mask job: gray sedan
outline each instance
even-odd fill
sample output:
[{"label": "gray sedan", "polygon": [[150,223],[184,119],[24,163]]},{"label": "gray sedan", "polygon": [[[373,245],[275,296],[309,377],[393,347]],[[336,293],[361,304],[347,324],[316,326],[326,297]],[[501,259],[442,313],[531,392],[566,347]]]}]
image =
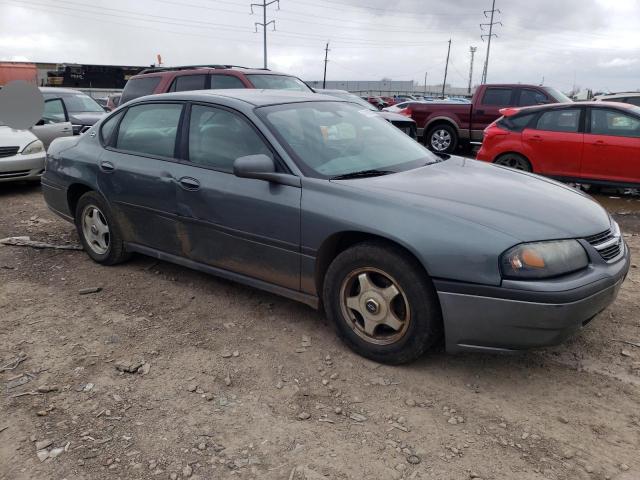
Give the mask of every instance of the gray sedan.
[{"label": "gray sedan", "polygon": [[379,362],[398,363],[413,360],[445,338],[447,350],[506,351],[557,344],[579,330],[614,300],[629,268],[629,252],[616,223],[598,203],[576,190],[534,175],[457,157],[441,160],[370,110],[323,95],[246,89],[176,93],[146,97],[127,103],[80,137],[55,140],[50,148],[42,186],[49,208],[75,224],[87,254],[97,262],[109,266],[126,260],[133,251],[227,278],[323,308],[343,340],[355,351]]}]

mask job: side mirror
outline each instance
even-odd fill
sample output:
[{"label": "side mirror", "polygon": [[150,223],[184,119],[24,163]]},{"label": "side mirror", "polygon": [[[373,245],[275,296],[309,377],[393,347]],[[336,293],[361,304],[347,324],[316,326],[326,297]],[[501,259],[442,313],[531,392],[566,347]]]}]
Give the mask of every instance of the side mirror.
[{"label": "side mirror", "polygon": [[246,178],[264,180],[270,182],[282,184],[296,187],[300,187],[300,178],[295,176],[276,172],[276,166],[274,160],[270,157],[264,154],[259,154],[255,155],[251,155],[238,158],[234,161],[233,168],[234,175],[240,178]]},{"label": "side mirror", "polygon": [[40,119],[35,125],[36,126],[42,126],[46,124],[44,123],[46,123],[44,119]]}]

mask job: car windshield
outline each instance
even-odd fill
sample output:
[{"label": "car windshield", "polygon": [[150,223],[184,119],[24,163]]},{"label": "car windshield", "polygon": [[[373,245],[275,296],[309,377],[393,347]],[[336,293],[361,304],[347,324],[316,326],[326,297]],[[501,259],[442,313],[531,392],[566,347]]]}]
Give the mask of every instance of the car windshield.
[{"label": "car windshield", "polygon": [[573,101],[567,96],[561,92],[554,88],[550,87],[544,87],[544,90],[559,103],[572,103]]},{"label": "car windshield", "polygon": [[358,96],[347,92],[339,91],[318,91],[318,93],[324,94],[340,98],[359,105],[370,110],[374,111],[378,111],[375,107],[365,100]]},{"label": "car windshield", "polygon": [[312,91],[306,84],[299,79],[295,77],[284,75],[262,74],[251,74],[246,75],[256,89],[267,89],[290,90],[307,92]]},{"label": "car windshield", "polygon": [[67,111],[71,113],[92,112],[100,112],[104,113],[104,109],[92,98],[87,95],[81,94],[73,94],[71,95],[62,95],[60,96],[64,101]]},{"label": "car windshield", "polygon": [[263,107],[256,110],[263,119],[284,145],[287,150],[297,161],[301,169],[306,175],[318,178],[330,178],[362,172],[375,171],[383,174],[404,171],[437,162],[438,158],[421,145],[373,111],[346,102],[305,102]]}]

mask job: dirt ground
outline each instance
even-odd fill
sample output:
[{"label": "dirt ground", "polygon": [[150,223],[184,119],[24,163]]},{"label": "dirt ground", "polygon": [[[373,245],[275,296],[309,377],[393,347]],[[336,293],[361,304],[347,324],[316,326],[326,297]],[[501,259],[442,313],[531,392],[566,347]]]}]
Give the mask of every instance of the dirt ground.
[{"label": "dirt ground", "polygon": [[[430,479],[640,479],[640,348],[623,342],[640,342],[639,294],[640,273],[634,264],[617,301],[576,337],[559,347],[513,356],[430,354],[410,366],[390,367],[366,361],[345,348],[319,313],[288,300],[143,256],[116,267],[99,267],[81,251],[43,250],[0,245],[0,369],[0,479],[225,479],[343,480]],[[27,235],[36,240],[76,244],[74,227],[56,217],[46,209],[38,186],[0,186],[0,237]],[[640,254],[638,197],[605,200],[621,222],[634,255]],[[100,292],[80,295],[80,289],[102,287]]]}]

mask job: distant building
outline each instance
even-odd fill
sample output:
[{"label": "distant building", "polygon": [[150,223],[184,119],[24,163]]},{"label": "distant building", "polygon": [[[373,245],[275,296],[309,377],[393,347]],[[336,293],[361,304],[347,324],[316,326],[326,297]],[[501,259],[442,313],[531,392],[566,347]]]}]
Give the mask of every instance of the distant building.
[{"label": "distant building", "polygon": [[12,80],[25,79],[28,73],[28,81],[34,81],[39,86],[47,86],[77,88],[123,89],[128,79],[142,70],[149,67],[140,66],[97,65],[87,64],[57,63],[23,62],[1,62],[0,67],[0,83],[7,83]]},{"label": "distant building", "polygon": [[[345,90],[360,95],[376,95],[391,96],[395,94],[421,94],[440,95],[442,91],[442,84],[438,85],[430,85],[426,86],[417,84],[413,81],[399,81],[389,80],[371,81],[367,80],[349,81],[339,81],[331,80],[326,82],[326,89],[330,89]],[[463,96],[467,96],[467,88],[457,88],[446,84],[445,95]],[[313,88],[322,88],[323,80],[315,80],[305,82]]]}]

